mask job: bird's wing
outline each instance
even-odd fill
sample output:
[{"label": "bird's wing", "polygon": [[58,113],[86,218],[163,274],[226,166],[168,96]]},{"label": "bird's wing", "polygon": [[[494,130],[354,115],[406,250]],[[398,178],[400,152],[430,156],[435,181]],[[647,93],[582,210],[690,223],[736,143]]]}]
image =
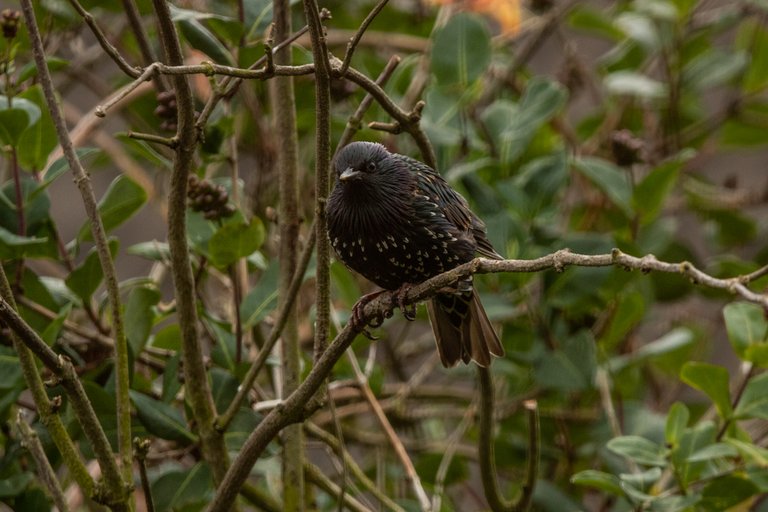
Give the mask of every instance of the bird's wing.
[{"label": "bird's wing", "polygon": [[417,180],[423,193],[429,197],[431,202],[434,202],[446,218],[450,222],[462,233],[470,234],[474,239],[477,246],[476,250],[483,256],[493,259],[504,259],[494,248],[486,236],[486,228],[484,222],[471,211],[465,198],[451,187],[438,172],[421,162],[406,156],[402,156],[408,165],[421,179]]}]

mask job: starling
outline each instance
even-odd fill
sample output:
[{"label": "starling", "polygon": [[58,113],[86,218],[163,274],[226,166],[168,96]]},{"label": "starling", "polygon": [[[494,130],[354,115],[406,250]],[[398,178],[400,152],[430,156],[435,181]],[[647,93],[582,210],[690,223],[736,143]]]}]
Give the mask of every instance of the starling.
[{"label": "starling", "polygon": [[[489,258],[502,259],[487,238],[484,224],[469,208],[467,201],[458,193],[432,168],[407,156],[391,153],[381,144],[366,142],[354,142],[343,148],[335,160],[336,184],[327,203],[329,241],[339,258],[346,266],[386,290],[401,290],[472,260],[476,253]],[[459,282],[455,293],[440,293],[428,302],[428,311],[442,364],[447,367],[472,360],[483,368],[491,364],[491,355],[502,357],[505,352],[472,286],[471,276]]]}]

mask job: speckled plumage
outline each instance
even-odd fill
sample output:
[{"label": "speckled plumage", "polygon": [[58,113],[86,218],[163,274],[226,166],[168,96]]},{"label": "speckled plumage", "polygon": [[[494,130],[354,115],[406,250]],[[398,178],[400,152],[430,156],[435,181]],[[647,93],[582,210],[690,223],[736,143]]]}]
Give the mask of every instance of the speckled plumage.
[{"label": "speckled plumage", "polygon": [[[335,164],[337,180],[327,206],[329,239],[340,260],[347,266],[384,289],[396,290],[405,284],[416,284],[473,259],[476,253],[491,258],[501,258],[487,238],[484,224],[469,208],[465,199],[450,187],[436,171],[417,160],[387,151],[383,145],[367,142],[354,142],[340,151]],[[457,293],[438,295],[427,304],[442,363],[446,366],[453,366],[460,360],[486,366],[491,363],[491,355],[503,356],[503,349],[468,279],[459,285]]]}]

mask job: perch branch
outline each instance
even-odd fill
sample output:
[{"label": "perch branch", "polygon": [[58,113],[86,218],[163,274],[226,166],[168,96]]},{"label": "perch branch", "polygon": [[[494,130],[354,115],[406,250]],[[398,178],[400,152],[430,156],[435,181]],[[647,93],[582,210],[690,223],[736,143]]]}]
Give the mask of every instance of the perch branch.
[{"label": "perch branch", "polygon": [[[724,279],[712,277],[687,262],[671,263],[660,261],[651,255],[640,257],[628,255],[615,248],[610,254],[589,255],[574,253],[565,249],[531,260],[491,260],[479,258],[439,275],[411,288],[405,295],[403,303],[406,305],[425,300],[444,288],[452,286],[462,278],[477,273],[524,273],[539,272],[551,269],[562,272],[567,266],[605,267],[614,266],[646,272],[655,271],[680,274],[708,287],[725,290],[748,301],[756,303],[768,308],[768,295],[755,293],[740,282],[740,276]],[[227,511],[237,495],[237,491],[249,476],[250,470],[268,444],[286,425],[304,420],[315,411],[306,407],[317,390],[330,373],[333,367],[362,328],[347,324],[338,334],[298,388],[268,414],[249,436],[229,470],[208,510],[212,511]],[[393,302],[392,293],[384,293],[364,306],[362,317],[365,322],[378,318],[384,318],[392,314]]]}]

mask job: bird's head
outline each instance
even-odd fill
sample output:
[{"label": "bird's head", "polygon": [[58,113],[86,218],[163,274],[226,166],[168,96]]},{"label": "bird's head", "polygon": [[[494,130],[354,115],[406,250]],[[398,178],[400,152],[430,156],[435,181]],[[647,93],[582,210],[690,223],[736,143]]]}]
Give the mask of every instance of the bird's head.
[{"label": "bird's head", "polygon": [[383,145],[370,142],[353,142],[344,147],[339,153],[335,162],[335,170],[338,183],[351,185],[361,183],[374,184],[384,178],[392,166],[391,155]]}]

